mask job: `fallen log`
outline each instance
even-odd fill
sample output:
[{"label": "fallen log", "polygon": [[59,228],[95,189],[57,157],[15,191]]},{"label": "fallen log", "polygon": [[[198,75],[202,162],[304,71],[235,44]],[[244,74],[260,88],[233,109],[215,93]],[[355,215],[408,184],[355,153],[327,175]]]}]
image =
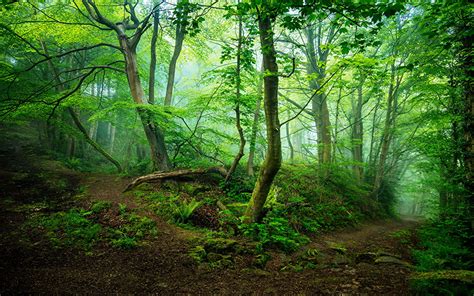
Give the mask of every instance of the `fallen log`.
[{"label": "fallen log", "polygon": [[225,178],[227,174],[227,170],[223,167],[210,167],[212,168],[200,169],[189,169],[170,171],[151,173],[153,174],[146,175],[139,177],[134,180],[127,186],[123,192],[126,192],[143,183],[151,182],[160,180],[177,178],[195,175],[199,175],[210,174],[215,173],[220,175]]}]

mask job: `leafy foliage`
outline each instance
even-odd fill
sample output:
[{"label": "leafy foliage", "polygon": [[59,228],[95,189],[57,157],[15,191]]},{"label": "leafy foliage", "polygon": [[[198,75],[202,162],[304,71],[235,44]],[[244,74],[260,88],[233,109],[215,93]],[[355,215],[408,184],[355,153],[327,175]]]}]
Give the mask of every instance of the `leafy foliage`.
[{"label": "leafy foliage", "polygon": [[292,252],[297,250],[301,246],[309,241],[309,239],[294,230],[286,218],[268,216],[263,219],[262,223],[241,224],[240,229],[244,235],[248,236],[258,241],[257,250],[261,252],[267,247],[273,247],[278,248],[286,252]]},{"label": "leafy foliage", "polygon": [[[28,223],[29,227],[40,227],[52,245],[59,248],[66,247],[75,247],[86,251],[91,252],[96,245],[102,242],[108,243],[114,247],[126,249],[134,248],[147,238],[157,236],[157,232],[156,223],[151,219],[145,216],[140,216],[133,213],[129,213],[123,205],[118,211],[118,216],[113,216],[114,210],[109,202],[104,202],[100,201],[91,205],[90,210],[74,208],[66,212],[60,212],[49,215],[44,215],[33,219]],[[119,220],[118,224],[109,220],[110,218]]]}]

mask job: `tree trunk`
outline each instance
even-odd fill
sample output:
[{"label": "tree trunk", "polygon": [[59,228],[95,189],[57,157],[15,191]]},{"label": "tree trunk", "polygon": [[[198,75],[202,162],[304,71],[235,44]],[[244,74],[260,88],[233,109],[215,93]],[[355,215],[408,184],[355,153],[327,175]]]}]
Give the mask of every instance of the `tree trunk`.
[{"label": "tree trunk", "polygon": [[236,126],[239,136],[239,150],[235,157],[226,177],[224,182],[228,182],[235,171],[241,159],[244,155],[244,150],[246,142],[241,122],[240,104],[241,94],[240,90],[241,84],[241,60],[242,38],[242,19],[239,15],[239,25],[238,40],[236,68],[236,105],[235,109],[236,119]]},{"label": "tree trunk", "polygon": [[259,15],[258,21],[265,74],[267,73],[264,78],[264,106],[266,121],[267,143],[267,150],[265,159],[259,172],[259,176],[252,194],[252,196],[245,213],[245,223],[260,222],[263,217],[263,208],[273,181],[281,166],[281,149],[280,126],[278,115],[278,67],[276,59],[276,53],[274,45],[274,36],[271,17],[267,11]]},{"label": "tree trunk", "polygon": [[[96,142],[90,137],[85,127],[81,123],[79,118],[75,112],[72,107],[68,107],[67,110],[71,117],[74,123],[78,129],[84,137],[85,141],[88,143],[97,151],[113,164],[114,164],[119,172],[121,172],[122,168],[118,161],[117,161],[109,154]],[[65,86],[61,80],[57,69],[54,65],[50,59],[48,65],[52,72],[55,77],[56,82],[58,85],[56,90],[60,92],[64,90]],[[40,42],[46,55],[49,55],[45,42]]]},{"label": "tree trunk", "polygon": [[[289,147],[289,151],[290,153],[289,158],[291,163],[295,162],[294,161],[294,150],[293,145],[291,140],[290,129],[290,122],[287,122],[286,125],[286,129],[287,143]],[[290,118],[290,111],[288,108],[287,111],[288,118]]]},{"label": "tree trunk", "polygon": [[168,78],[165,99],[165,106],[172,106],[172,100],[174,84],[175,74],[177,61],[181,52],[183,43],[185,36],[185,29],[179,22],[176,26],[175,46],[173,54],[169,65],[168,74]]},{"label": "tree trunk", "polygon": [[114,164],[118,171],[118,172],[122,172],[122,168],[118,161],[117,161],[109,154],[98,144],[90,138],[87,131],[82,124],[79,119],[72,107],[67,107],[68,111],[72,118],[75,124],[81,133],[84,137],[85,141],[90,144],[93,148],[101,154],[108,160],[113,164]]},{"label": "tree trunk", "polygon": [[356,104],[353,104],[353,114],[352,137],[351,139],[352,143],[352,153],[354,165],[353,166],[353,170],[355,178],[359,181],[363,180],[362,179],[363,173],[363,165],[362,167],[363,159],[363,127],[362,114],[363,96],[362,89],[364,81],[363,77],[357,89],[358,94]]},{"label": "tree trunk", "polygon": [[159,9],[158,9],[154,12],[153,19],[153,29],[151,42],[151,46],[150,53],[151,51],[150,62],[149,85],[149,94],[148,103],[150,104],[154,104],[155,102],[155,82],[156,60],[156,46],[158,34],[159,24]]},{"label": "tree trunk", "polygon": [[389,150],[393,131],[392,132],[395,115],[394,109],[396,92],[395,79],[395,66],[396,65],[392,64],[391,69],[391,80],[387,100],[387,108],[386,115],[382,137],[382,140],[379,160],[375,174],[375,177],[373,189],[373,196],[378,197],[382,182],[384,178],[385,170],[385,166],[388,155]]},{"label": "tree trunk", "polygon": [[130,45],[125,34],[119,36],[120,44],[125,58],[126,66],[126,73],[132,97],[137,105],[138,105],[136,109],[141,120],[150,148],[150,153],[153,164],[153,169],[163,171],[169,170],[170,164],[164,140],[164,134],[160,127],[155,124],[153,118],[153,114],[139,105],[144,105],[144,94],[139,75],[137,63],[137,57],[135,48]]},{"label": "tree trunk", "polygon": [[[318,155],[320,164],[327,164],[331,162],[331,126],[325,93],[319,93],[313,97],[312,104],[312,111],[316,126],[318,142]],[[315,39],[313,28],[309,27],[307,31],[307,52],[306,52],[308,61],[306,66],[308,75],[317,75],[317,78],[311,79],[309,85],[311,90],[315,90],[319,89],[321,80],[325,78],[325,68],[324,64],[327,60],[328,52],[327,50],[323,52],[316,57],[316,50],[314,44],[314,37]],[[319,66],[322,62],[323,66]]]},{"label": "tree trunk", "polygon": [[114,125],[111,125],[110,142],[110,152],[112,153],[114,149],[115,144],[116,128]]},{"label": "tree trunk", "polygon": [[227,175],[227,172],[224,167],[213,167],[205,169],[190,169],[162,172],[155,173],[139,177],[134,180],[125,188],[124,192],[128,191],[139,185],[143,183],[160,181],[166,179],[174,179],[193,176],[193,175],[214,174],[218,174],[223,177]]},{"label": "tree trunk", "polygon": [[247,172],[249,176],[254,176],[254,160],[256,147],[256,143],[257,135],[259,128],[259,122],[261,103],[262,99],[263,77],[264,65],[262,60],[261,68],[259,78],[257,85],[257,97],[255,109],[254,114],[252,129],[250,139],[249,149],[249,153],[247,167]]}]

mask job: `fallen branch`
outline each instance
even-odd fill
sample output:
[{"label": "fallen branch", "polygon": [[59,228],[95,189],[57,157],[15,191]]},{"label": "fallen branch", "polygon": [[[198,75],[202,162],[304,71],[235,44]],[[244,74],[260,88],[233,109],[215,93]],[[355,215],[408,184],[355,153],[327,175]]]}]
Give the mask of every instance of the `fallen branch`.
[{"label": "fallen branch", "polygon": [[170,179],[188,176],[209,174],[216,173],[224,177],[228,174],[224,167],[210,167],[212,168],[200,169],[191,169],[179,170],[163,172],[158,172],[143,176],[137,178],[128,185],[123,192],[126,192],[143,183],[151,182],[166,179]]}]

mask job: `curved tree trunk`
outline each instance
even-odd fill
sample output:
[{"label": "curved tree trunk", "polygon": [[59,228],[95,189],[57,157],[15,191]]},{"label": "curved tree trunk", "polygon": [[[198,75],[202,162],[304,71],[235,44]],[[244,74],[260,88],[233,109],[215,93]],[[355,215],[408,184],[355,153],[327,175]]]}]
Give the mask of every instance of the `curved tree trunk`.
[{"label": "curved tree trunk", "polygon": [[132,97],[137,105],[138,105],[136,109],[139,115],[149,144],[150,145],[151,155],[154,170],[166,171],[171,167],[164,140],[164,132],[154,123],[151,112],[150,112],[139,105],[144,105],[144,92],[140,80],[137,63],[136,49],[130,45],[125,34],[119,35],[119,39],[121,47],[122,48],[126,63],[126,73]]},{"label": "curved tree trunk", "polygon": [[267,149],[265,159],[261,168],[259,174],[251,199],[244,215],[246,223],[259,222],[263,217],[263,208],[273,181],[281,166],[281,149],[280,126],[278,115],[278,66],[276,60],[276,51],[274,45],[274,40],[271,17],[267,12],[259,15],[258,21],[261,46],[263,55],[264,69],[267,74],[264,78],[264,107],[266,120],[267,142]]},{"label": "curved tree trunk", "polygon": [[[116,160],[108,153],[95,141],[91,137],[86,129],[82,124],[79,118],[72,107],[68,107],[67,110],[71,117],[74,123],[83,136],[85,141],[109,161],[117,168],[118,172],[122,172],[122,168],[119,162]],[[57,69],[50,59],[48,62],[48,66],[55,77],[57,84],[57,91],[64,91],[65,86],[61,79]],[[41,41],[42,47],[48,57],[49,55],[48,50],[45,43]]]},{"label": "curved tree trunk", "polygon": [[118,172],[122,172],[122,168],[119,162],[117,161],[98,144],[90,138],[87,131],[81,123],[79,118],[75,112],[72,107],[68,107],[67,109],[73,120],[75,124],[83,136],[86,142],[89,144],[97,151],[101,154],[108,160],[117,168]]}]

